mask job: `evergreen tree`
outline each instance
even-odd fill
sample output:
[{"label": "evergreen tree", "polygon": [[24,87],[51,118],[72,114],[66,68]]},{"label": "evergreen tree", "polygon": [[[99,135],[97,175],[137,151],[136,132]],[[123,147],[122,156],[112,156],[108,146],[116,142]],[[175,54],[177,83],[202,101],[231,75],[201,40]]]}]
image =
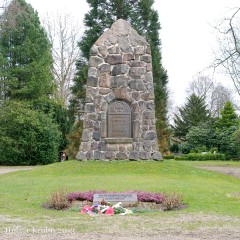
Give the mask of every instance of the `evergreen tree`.
[{"label": "evergreen tree", "polygon": [[[46,118],[48,118],[49,130],[49,139],[45,138],[46,147],[55,136],[51,136],[51,133],[54,134],[56,125],[61,133],[61,140],[56,142],[58,150],[65,149],[67,144],[66,135],[69,129],[66,109],[60,104],[57,99],[52,98],[55,88],[52,72],[52,64],[51,45],[43,28],[41,27],[38,15],[34,10],[31,5],[26,3],[25,0],[12,0],[1,16],[0,23],[0,94],[2,102],[1,107],[8,103],[9,108],[16,106],[10,102],[19,102],[26,109],[33,112],[30,116],[42,116],[44,112]],[[11,147],[11,142],[5,142],[3,151],[8,151]],[[21,138],[28,145],[30,145],[30,139],[25,135]],[[14,119],[10,119],[9,122],[14,121]],[[21,136],[16,135],[16,139]],[[55,124],[49,124],[53,121]],[[10,134],[8,131],[5,135]],[[54,162],[56,159],[56,151],[55,156]],[[9,114],[9,118],[13,116]],[[9,124],[6,121],[5,125]]]},{"label": "evergreen tree", "polygon": [[[121,18],[130,21],[133,27],[135,27],[138,31],[143,28],[139,25],[139,21],[141,17],[139,12],[140,2],[145,2],[146,0],[91,0],[87,0],[90,7],[90,11],[86,14],[85,13],[84,23],[87,28],[84,35],[79,43],[79,46],[82,52],[83,59],[88,59],[90,50],[91,47],[102,34],[106,28],[110,28],[111,26],[116,20]],[[152,2],[152,0],[147,0],[148,2]]]},{"label": "evergreen tree", "polygon": [[182,140],[185,140],[187,134],[190,128],[198,126],[202,123],[206,123],[210,121],[210,117],[209,112],[205,103],[204,99],[194,94],[192,94],[187,100],[187,101],[186,105],[181,108],[179,108],[179,114],[175,114],[174,117],[174,127],[173,125],[174,131],[174,135]]},{"label": "evergreen tree", "polygon": [[221,116],[217,122],[216,123],[216,128],[221,130],[229,128],[237,125],[239,121],[238,122],[238,117],[233,107],[232,103],[228,101],[228,102],[225,103],[224,107],[221,112]]},{"label": "evergreen tree", "polygon": [[218,150],[226,155],[227,159],[239,159],[240,152],[239,143],[239,120],[231,102],[226,102],[223,109],[221,110],[221,114],[220,118],[216,121],[215,125],[216,139],[216,143]]},{"label": "evergreen tree", "polygon": [[45,32],[41,26],[38,15],[31,6],[32,5],[26,3],[25,0],[12,0],[1,17],[0,24],[0,48],[1,62],[0,69],[1,73],[0,78],[1,82],[0,87],[1,87],[0,91],[3,99],[29,100],[42,98],[46,97],[53,92],[52,63],[51,50],[51,46]]},{"label": "evergreen tree", "polygon": [[239,141],[238,137],[239,135],[239,126],[230,126],[229,128],[217,129],[216,132],[216,146],[219,151],[220,152],[225,154],[228,160],[229,159],[239,159],[240,154]]},{"label": "evergreen tree", "polygon": [[[110,27],[116,19],[122,18],[129,21],[133,27],[137,30],[139,34],[145,36],[151,47],[153,63],[153,77],[155,92],[155,99],[158,137],[159,137],[161,147],[167,148],[166,136],[167,134],[167,100],[168,96],[167,87],[167,75],[161,63],[161,44],[159,35],[160,25],[157,11],[152,8],[154,0],[112,0],[114,1],[106,0],[87,0],[90,6],[90,11],[85,16],[84,22],[87,28],[82,39],[79,44],[82,54],[82,59],[79,60],[77,66],[78,72],[74,81],[73,93],[76,97],[74,103],[78,102],[79,98],[81,103],[83,103],[84,90],[83,86],[86,84],[87,74],[87,61],[89,57],[89,52],[91,47],[99,37],[103,33],[105,29]],[[74,87],[79,86],[80,88]]]}]

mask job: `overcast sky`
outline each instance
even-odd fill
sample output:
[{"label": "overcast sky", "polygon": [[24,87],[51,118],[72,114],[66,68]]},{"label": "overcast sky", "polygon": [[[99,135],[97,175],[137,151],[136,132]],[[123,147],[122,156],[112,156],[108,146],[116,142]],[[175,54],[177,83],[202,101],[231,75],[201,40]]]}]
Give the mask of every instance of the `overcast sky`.
[{"label": "overcast sky", "polygon": [[[169,79],[169,88],[174,92],[173,99],[177,106],[183,104],[186,98],[185,91],[189,82],[197,73],[202,71],[210,65],[213,59],[213,55],[212,50],[216,48],[215,34],[212,26],[214,26],[218,20],[230,15],[232,9],[240,6],[239,0],[155,0],[154,8],[158,10],[161,27],[160,36],[162,43],[162,58],[163,64],[168,73]],[[88,10],[88,5],[85,0],[25,0],[29,3],[39,12],[41,18],[46,12],[50,13],[56,11],[69,13],[79,19],[81,26],[84,15]],[[225,81],[225,85],[232,87],[230,80],[224,79],[224,76],[217,75],[216,77]]]}]

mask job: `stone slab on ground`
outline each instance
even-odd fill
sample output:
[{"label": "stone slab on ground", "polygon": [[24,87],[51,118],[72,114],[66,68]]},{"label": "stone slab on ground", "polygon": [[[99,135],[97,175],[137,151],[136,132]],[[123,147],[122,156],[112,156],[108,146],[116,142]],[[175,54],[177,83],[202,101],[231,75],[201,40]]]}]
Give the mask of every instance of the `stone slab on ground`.
[{"label": "stone slab on ground", "polygon": [[115,203],[119,202],[123,202],[134,203],[138,202],[137,195],[136,193],[126,193],[128,194],[122,193],[112,193],[110,194],[94,194],[93,203],[102,203],[100,202],[104,199],[105,202]]}]

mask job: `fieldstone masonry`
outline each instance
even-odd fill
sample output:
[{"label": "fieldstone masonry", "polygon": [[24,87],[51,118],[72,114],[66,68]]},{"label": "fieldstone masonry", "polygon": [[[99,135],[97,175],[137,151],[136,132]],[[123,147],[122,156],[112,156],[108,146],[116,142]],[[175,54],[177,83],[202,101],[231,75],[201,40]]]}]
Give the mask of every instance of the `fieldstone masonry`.
[{"label": "fieldstone masonry", "polygon": [[84,118],[82,139],[79,152],[77,155],[77,160],[96,159],[94,160],[112,159],[149,160],[147,159],[161,160],[162,158],[158,147],[155,123],[155,117],[154,94],[152,72],[152,63],[150,47],[146,40],[135,31],[127,21],[120,19],[115,22],[110,29],[103,33],[103,34],[92,47],[90,51],[89,67],[86,94],[86,102],[84,112]]}]

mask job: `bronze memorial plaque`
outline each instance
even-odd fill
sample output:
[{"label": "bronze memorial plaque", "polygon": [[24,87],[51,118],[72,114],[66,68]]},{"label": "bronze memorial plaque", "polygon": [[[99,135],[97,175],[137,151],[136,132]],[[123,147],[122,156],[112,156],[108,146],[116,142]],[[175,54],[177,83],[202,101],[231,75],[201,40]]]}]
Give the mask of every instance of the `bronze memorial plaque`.
[{"label": "bronze memorial plaque", "polygon": [[128,104],[124,102],[118,101],[111,104],[108,111],[108,137],[113,138],[131,138],[131,110]]}]

